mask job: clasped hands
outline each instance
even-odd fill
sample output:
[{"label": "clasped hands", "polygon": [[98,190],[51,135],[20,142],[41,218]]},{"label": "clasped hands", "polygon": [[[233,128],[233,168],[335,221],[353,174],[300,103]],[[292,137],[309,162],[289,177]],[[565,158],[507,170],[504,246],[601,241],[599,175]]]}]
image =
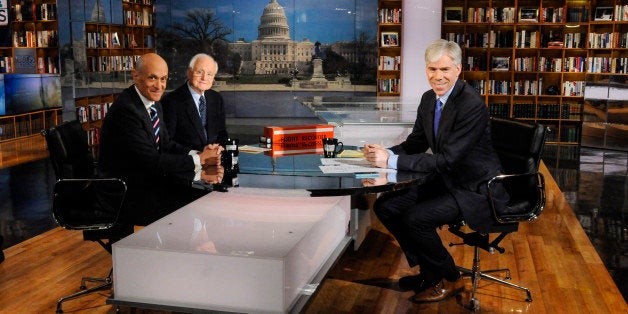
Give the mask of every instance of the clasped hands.
[{"label": "clasped hands", "polygon": [[224,175],[224,168],[221,164],[221,155],[224,148],[218,144],[210,144],[204,147],[203,151],[198,153],[199,154],[202,166],[201,179],[205,182],[213,184],[222,182]]},{"label": "clasped hands", "polygon": [[198,153],[201,161],[202,168],[204,169],[210,166],[221,165],[221,155],[224,148],[218,144],[209,144],[204,147],[203,151]]}]

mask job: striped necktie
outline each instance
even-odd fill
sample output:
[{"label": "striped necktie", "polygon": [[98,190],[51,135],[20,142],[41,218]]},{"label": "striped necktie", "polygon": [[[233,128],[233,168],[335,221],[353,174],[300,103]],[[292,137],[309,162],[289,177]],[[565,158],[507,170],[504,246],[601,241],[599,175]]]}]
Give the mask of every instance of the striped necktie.
[{"label": "striped necktie", "polygon": [[443,104],[439,98],[436,103],[436,105],[434,117],[434,136],[436,136],[438,130],[439,124],[440,119],[443,106]]},{"label": "striped necktie", "polygon": [[206,103],[205,99],[203,95],[201,95],[199,101],[199,111],[200,117],[202,124],[205,136],[207,139],[206,123],[207,125],[206,112]]},{"label": "striped necktie", "polygon": [[150,116],[152,125],[154,130],[155,142],[158,148],[159,148],[160,136],[159,137],[160,125],[160,120],[155,106],[154,104],[150,106]]}]

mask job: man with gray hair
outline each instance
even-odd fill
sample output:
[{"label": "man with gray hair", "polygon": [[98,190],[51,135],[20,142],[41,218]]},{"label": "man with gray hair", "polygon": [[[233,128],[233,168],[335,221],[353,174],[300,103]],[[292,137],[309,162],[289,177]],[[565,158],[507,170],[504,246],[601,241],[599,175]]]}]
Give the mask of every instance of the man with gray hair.
[{"label": "man with gray hair", "polygon": [[[388,149],[377,144],[367,144],[364,148],[365,157],[369,162],[378,167],[426,173],[433,178],[428,184],[406,190],[387,193],[378,198],[374,206],[375,214],[397,240],[405,255],[410,267],[420,266],[420,275],[401,277],[399,284],[401,288],[416,291],[414,301],[429,302],[440,301],[460,291],[460,285],[445,284],[445,280],[454,283],[461,277],[451,255],[443,245],[436,229],[445,224],[454,223],[463,218],[472,229],[482,232],[496,223],[492,217],[485,182],[501,172],[500,160],[492,147],[489,114],[482,97],[469,85],[458,78],[461,72],[461,49],[456,43],[440,39],[430,44],[425,52],[426,72],[431,89],[423,94],[417,112],[417,117],[412,131],[405,141]],[[503,200],[508,196],[500,195]]]},{"label": "man with gray hair", "polygon": [[216,146],[228,138],[225,119],[224,102],[222,97],[217,91],[211,90],[218,68],[218,64],[210,55],[200,53],[194,56],[189,63],[186,74],[188,81],[175,90],[165,95],[162,100],[165,124],[173,140],[178,143],[191,149],[202,151],[207,145]]}]

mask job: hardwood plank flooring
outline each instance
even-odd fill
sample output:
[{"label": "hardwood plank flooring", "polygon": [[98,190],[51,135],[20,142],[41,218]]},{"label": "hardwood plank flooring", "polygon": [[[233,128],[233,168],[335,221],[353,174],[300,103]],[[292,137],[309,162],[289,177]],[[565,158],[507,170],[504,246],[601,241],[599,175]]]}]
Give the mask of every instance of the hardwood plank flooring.
[{"label": "hardwood plank flooring", "polygon": [[[528,287],[532,291],[533,302],[525,302],[525,292],[482,280],[477,296],[481,307],[480,312],[491,313],[517,312],[522,313],[628,313],[628,307],[597,253],[547,169],[543,166],[547,187],[547,206],[539,218],[532,222],[521,224],[519,231],[508,236],[503,242],[505,254],[481,253],[482,269],[507,267],[511,270],[512,282]],[[460,295],[438,303],[418,304],[411,301],[414,292],[402,292],[396,281],[401,277],[416,272],[408,266],[395,240],[373,216],[373,226],[361,248],[356,251],[348,250],[331,270],[303,313],[468,313],[463,305],[467,303],[470,292],[469,279],[463,279],[465,290]],[[81,232],[57,228],[4,250],[7,259],[0,266],[0,313],[53,313],[59,298],[77,291],[82,276],[105,276],[111,267],[111,256],[96,243],[83,241]],[[115,308],[105,303],[112,291],[104,291],[66,302],[63,307],[65,313],[115,313]],[[464,245],[449,248],[458,266],[470,267],[473,259],[473,249]],[[170,312],[120,307],[121,313],[166,313]],[[444,243],[459,241],[444,228],[440,232]]]}]

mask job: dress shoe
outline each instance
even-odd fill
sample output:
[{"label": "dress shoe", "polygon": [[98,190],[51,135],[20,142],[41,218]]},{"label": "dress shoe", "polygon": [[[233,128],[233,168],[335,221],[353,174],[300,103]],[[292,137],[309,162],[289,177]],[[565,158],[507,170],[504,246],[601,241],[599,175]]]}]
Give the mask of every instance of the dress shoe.
[{"label": "dress shoe", "polygon": [[432,302],[438,302],[443,300],[462,291],[463,287],[456,285],[456,283],[449,283],[445,286],[445,282],[441,280],[437,283],[418,293],[413,297],[413,301],[421,303]]},{"label": "dress shoe", "polygon": [[432,281],[429,281],[421,274],[416,275],[406,276],[399,279],[399,286],[403,291],[413,290],[418,293],[436,284]]}]

